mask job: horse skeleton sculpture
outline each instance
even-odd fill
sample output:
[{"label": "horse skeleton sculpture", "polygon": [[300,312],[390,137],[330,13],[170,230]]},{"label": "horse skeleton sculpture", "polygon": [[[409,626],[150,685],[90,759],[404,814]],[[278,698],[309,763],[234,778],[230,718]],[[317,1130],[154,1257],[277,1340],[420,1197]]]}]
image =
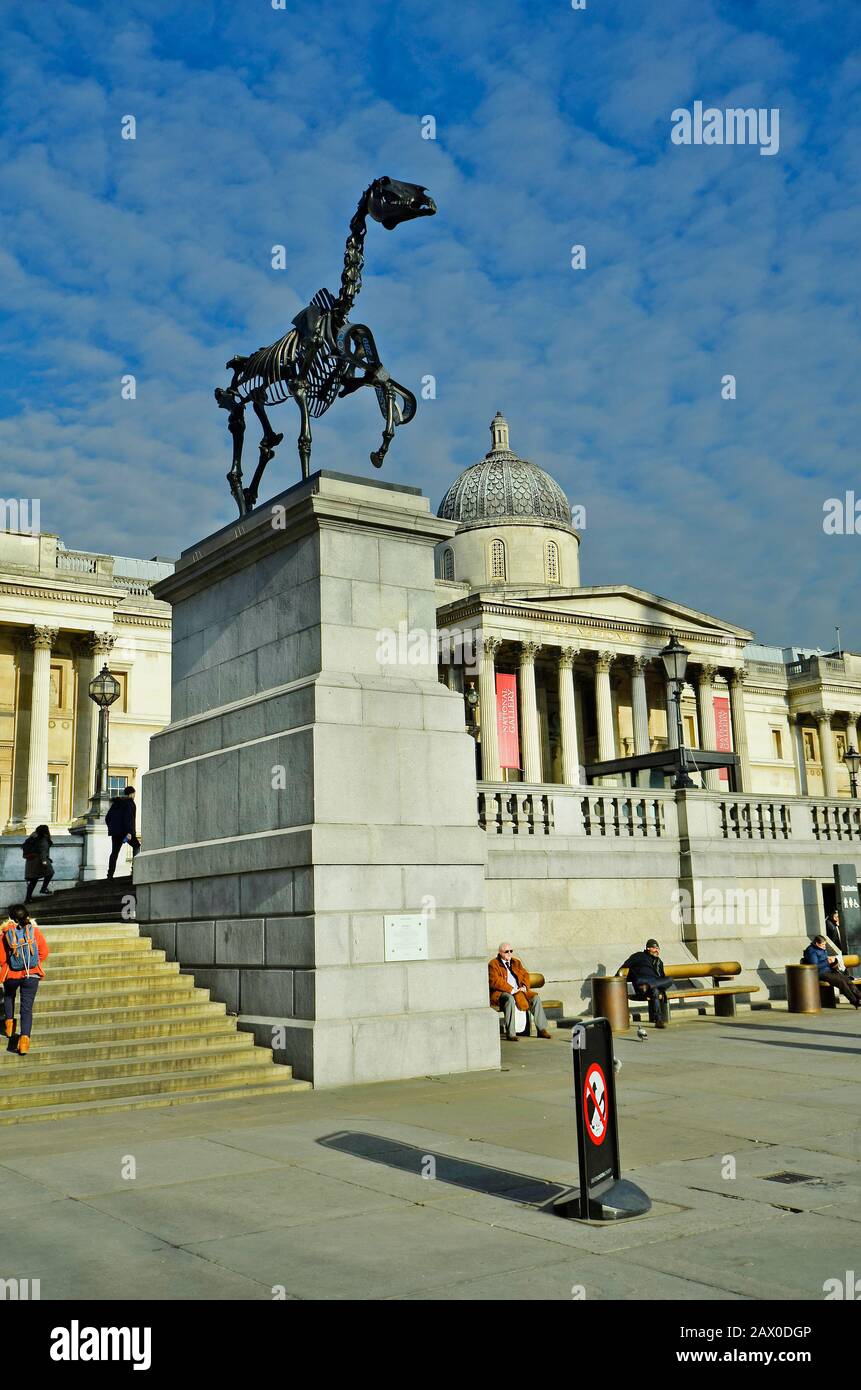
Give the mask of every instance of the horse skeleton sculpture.
[{"label": "horse skeleton sculpture", "polygon": [[[309,477],[311,445],[310,416],[321,417],[339,396],[344,398],[365,385],[374,387],[385,423],[381,447],[369,456],[375,467],[381,467],[396,426],[408,423],[415,415],[416,401],[412,393],[391,378],[380,361],[373,335],[365,325],[350,323],[347,317],[361,288],[367,215],[389,230],[403,222],[435,214],[436,206],[423,187],[383,177],[374,181],[364,192],[350,225],[338,298],[323,288],[293,320],[294,327],[280,340],[245,357],[235,356],[225,366],[234,373],[229,386],[214,390],[218,405],[229,412],[228,428],[233,440],[233,458],[228,480],[241,516],[255,506],[262,473],[284,436],[273,430],[265,408],[293,398],[299,406],[301,422],[298,444],[303,479]],[[241,466],[245,406],[250,402],[263,428],[257,467],[249,487],[243,487]]]}]

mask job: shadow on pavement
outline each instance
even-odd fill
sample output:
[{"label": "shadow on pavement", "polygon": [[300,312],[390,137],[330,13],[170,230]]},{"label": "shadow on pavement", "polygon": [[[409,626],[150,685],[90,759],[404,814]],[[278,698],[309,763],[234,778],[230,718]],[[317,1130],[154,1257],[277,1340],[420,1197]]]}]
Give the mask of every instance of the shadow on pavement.
[{"label": "shadow on pavement", "polygon": [[551,1204],[562,1195],[571,1192],[571,1188],[527,1175],[456,1158],[395,1140],[364,1132],[339,1131],[319,1138],[316,1142],[330,1149],[415,1175],[434,1179],[457,1187],[538,1208]]}]

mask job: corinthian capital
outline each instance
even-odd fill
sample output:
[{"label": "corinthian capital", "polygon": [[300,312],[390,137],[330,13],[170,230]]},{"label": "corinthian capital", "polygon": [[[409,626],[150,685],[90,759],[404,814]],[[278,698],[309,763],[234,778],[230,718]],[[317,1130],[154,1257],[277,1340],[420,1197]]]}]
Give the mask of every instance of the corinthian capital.
[{"label": "corinthian capital", "polygon": [[526,641],[521,643],[520,652],[520,662],[521,666],[529,665],[533,664],[536,656],[541,648],[541,644],[533,641]]},{"label": "corinthian capital", "polygon": [[603,651],[598,653],[596,664],[596,671],[603,673],[608,673],[617,655],[615,651]]},{"label": "corinthian capital", "polygon": [[716,665],[710,664],[701,664],[699,674],[700,683],[706,685],[712,685],[719,669]]},{"label": "corinthian capital", "polygon": [[28,640],[34,650],[51,650],[56,643],[60,629],[36,624],[27,635]]},{"label": "corinthian capital", "polygon": [[572,669],[574,662],[579,655],[581,649],[578,647],[570,646],[560,649],[558,658],[559,666],[563,669]]},{"label": "corinthian capital", "polygon": [[631,667],[632,673],[637,676],[644,675],[650,664],[651,658],[644,655],[637,655],[632,658]]},{"label": "corinthian capital", "polygon": [[739,687],[743,686],[748,677],[749,673],[748,668],[743,665],[732,669],[729,676],[730,685]]},{"label": "corinthian capital", "polygon": [[496,636],[490,636],[486,635],[482,637],[482,648],[485,658],[492,662],[497,652],[502,643],[502,639]]}]

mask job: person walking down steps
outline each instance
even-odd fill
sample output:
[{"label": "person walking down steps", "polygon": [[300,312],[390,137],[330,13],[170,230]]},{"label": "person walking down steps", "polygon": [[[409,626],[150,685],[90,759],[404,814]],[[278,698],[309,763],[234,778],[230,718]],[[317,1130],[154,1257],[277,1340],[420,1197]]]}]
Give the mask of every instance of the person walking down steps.
[{"label": "person walking down steps", "polygon": [[15,997],[20,993],[20,1025],[16,1052],[26,1056],[30,1047],[34,1001],[40,980],[44,978],[44,962],[49,954],[49,948],[43,934],[29,914],[25,904],[13,904],[9,909],[9,917],[0,928],[0,982],[4,987],[4,1036],[11,1040],[14,1034]]},{"label": "person walking down steps", "polygon": [[26,891],[25,902],[31,901],[38,881],[42,879],[41,895],[51,895],[48,885],[54,875],[54,870],[50,852],[53,842],[47,825],[43,824],[36,827],[34,831],[23,843],[22,851],[25,861],[25,869]]}]

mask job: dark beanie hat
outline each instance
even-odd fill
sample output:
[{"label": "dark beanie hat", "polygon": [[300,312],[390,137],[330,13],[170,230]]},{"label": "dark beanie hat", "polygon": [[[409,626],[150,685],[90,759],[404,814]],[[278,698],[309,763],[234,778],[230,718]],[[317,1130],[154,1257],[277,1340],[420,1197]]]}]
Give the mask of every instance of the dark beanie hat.
[{"label": "dark beanie hat", "polygon": [[659,943],[655,939],[651,938],[646,942],[646,949],[654,947],[656,948],[659,947]]}]

